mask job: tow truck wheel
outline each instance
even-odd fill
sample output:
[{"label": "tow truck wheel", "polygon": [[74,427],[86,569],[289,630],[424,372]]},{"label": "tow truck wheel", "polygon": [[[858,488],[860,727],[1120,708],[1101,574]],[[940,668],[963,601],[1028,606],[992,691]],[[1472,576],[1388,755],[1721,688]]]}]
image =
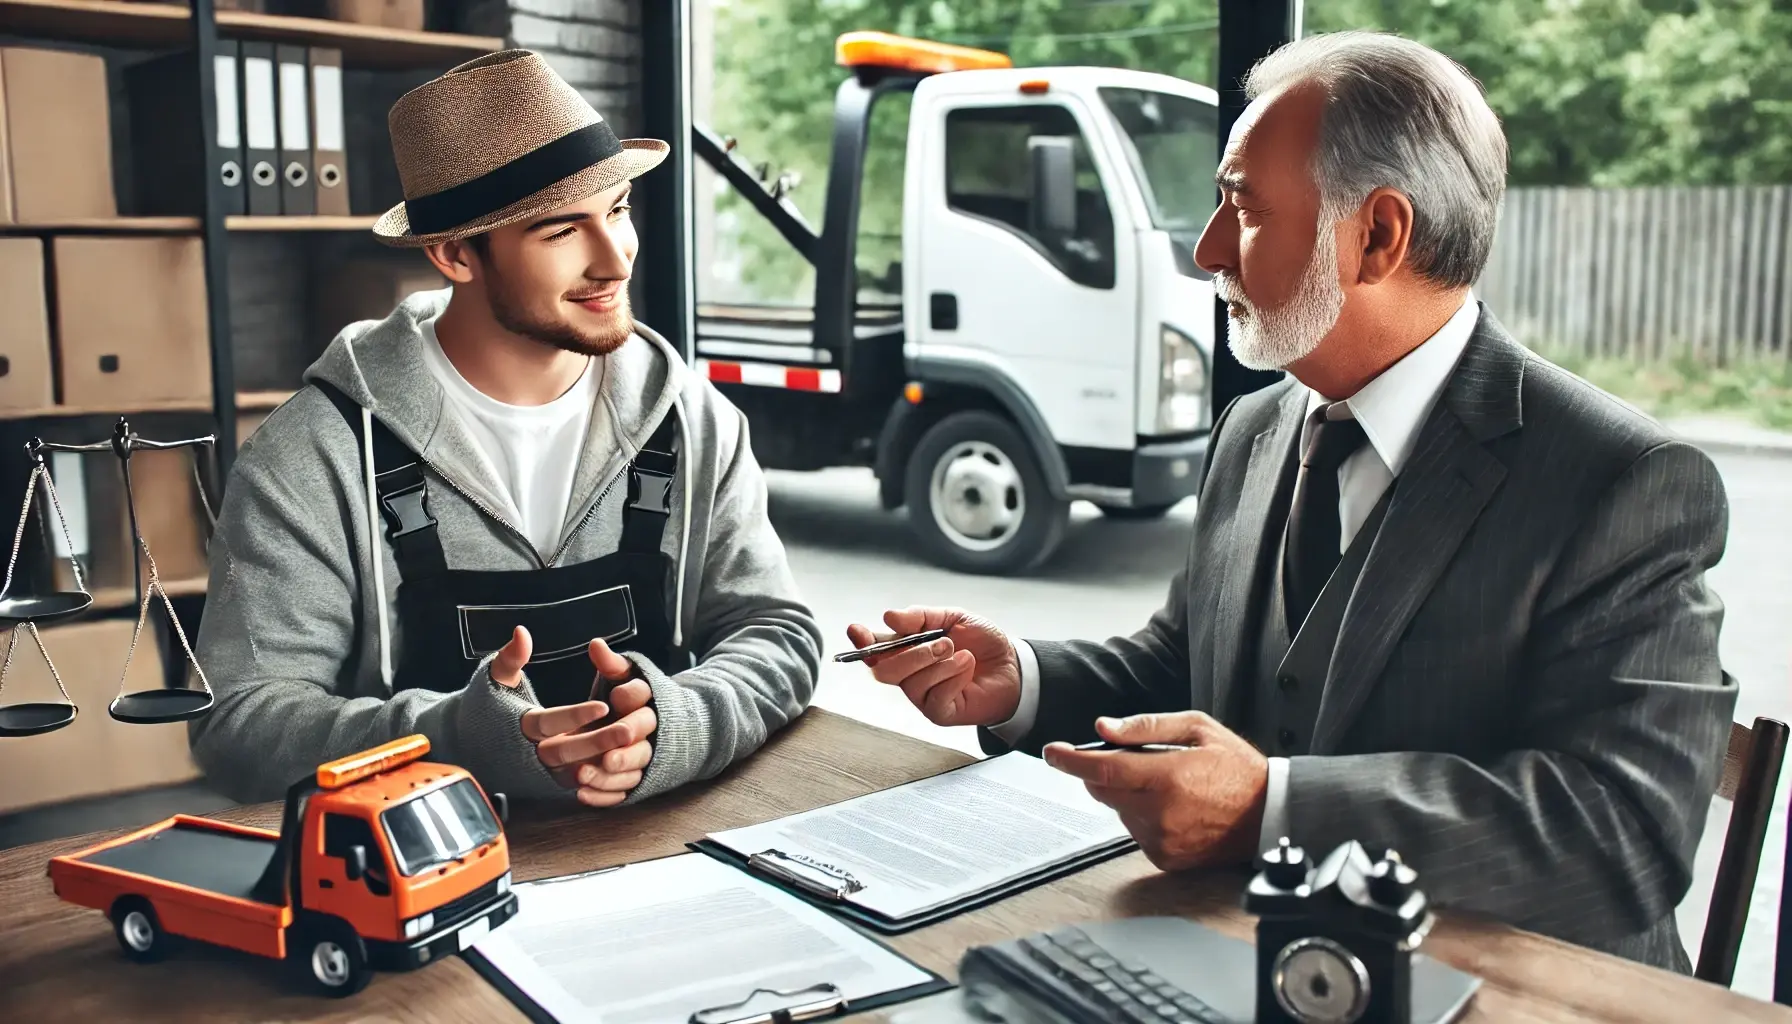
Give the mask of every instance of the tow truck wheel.
[{"label": "tow truck wheel", "polygon": [[312,926],[303,942],[295,949],[297,965],[316,990],[329,996],[346,997],[359,992],[367,986],[373,973],[368,964],[365,945],[351,927],[342,921],[324,920]]},{"label": "tow truck wheel", "polygon": [[111,913],[116,935],[126,955],[136,961],[146,963],[160,960],[165,956],[171,943],[170,938],[160,925],[159,919],[150,903],[142,897],[125,897],[116,902]]},{"label": "tow truck wheel", "polygon": [[1062,542],[1068,520],[1069,502],[1052,497],[1030,445],[1013,423],[986,411],[963,411],[946,416],[923,435],[909,459],[905,480],[905,498],[911,525],[928,556],[938,564],[962,572],[1003,575],[1029,571],[1044,563]]}]

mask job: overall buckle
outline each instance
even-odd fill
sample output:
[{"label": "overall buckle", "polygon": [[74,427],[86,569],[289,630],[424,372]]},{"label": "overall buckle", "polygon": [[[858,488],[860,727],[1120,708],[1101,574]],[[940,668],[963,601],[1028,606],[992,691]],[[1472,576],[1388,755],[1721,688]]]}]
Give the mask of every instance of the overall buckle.
[{"label": "overall buckle", "polygon": [[666,515],[670,514],[670,496],[673,477],[671,473],[663,473],[637,466],[630,469],[627,509]]},{"label": "overall buckle", "polygon": [[437,522],[427,508],[427,485],[420,477],[415,482],[396,490],[381,494],[381,503],[388,526],[389,536],[393,541],[435,527]]}]

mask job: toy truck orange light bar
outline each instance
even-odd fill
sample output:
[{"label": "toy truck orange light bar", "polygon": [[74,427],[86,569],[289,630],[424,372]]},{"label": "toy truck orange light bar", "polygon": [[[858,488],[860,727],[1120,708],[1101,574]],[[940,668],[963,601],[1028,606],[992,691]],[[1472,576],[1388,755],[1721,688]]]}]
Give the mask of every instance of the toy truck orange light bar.
[{"label": "toy truck orange light bar", "polygon": [[324,789],[336,789],[417,760],[429,752],[430,746],[426,736],[417,734],[386,743],[368,750],[321,765],[317,771],[317,784]]},{"label": "toy truck orange light bar", "polygon": [[882,32],[859,31],[842,34],[836,42],[836,63],[847,68],[878,67],[926,73],[939,73],[961,70],[1008,68],[1013,66],[1010,58],[1002,53],[899,36]]}]

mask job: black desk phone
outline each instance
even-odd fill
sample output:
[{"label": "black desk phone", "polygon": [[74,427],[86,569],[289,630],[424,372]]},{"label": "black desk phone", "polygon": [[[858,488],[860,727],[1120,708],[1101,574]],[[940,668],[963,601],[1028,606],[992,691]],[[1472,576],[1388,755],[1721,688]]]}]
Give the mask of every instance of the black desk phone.
[{"label": "black desk phone", "polygon": [[1182,918],[1152,917],[1087,923],[968,951],[960,965],[964,1002],[973,1019],[1011,1024],[1445,1024],[1461,1014],[1480,981],[1414,953],[1435,920],[1413,869],[1390,850],[1374,858],[1357,842],[1344,843],[1317,866],[1285,839],[1263,856],[1242,902],[1258,918],[1256,946]]}]

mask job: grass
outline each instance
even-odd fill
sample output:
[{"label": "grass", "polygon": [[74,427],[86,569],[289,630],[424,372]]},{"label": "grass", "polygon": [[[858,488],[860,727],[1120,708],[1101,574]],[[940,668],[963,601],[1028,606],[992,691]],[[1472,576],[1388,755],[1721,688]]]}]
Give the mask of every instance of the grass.
[{"label": "grass", "polygon": [[1605,390],[1663,419],[1691,415],[1726,415],[1772,429],[1792,430],[1792,359],[1768,360],[1723,366],[1689,354],[1664,361],[1643,363],[1611,357],[1597,357],[1540,347],[1538,353]]}]

